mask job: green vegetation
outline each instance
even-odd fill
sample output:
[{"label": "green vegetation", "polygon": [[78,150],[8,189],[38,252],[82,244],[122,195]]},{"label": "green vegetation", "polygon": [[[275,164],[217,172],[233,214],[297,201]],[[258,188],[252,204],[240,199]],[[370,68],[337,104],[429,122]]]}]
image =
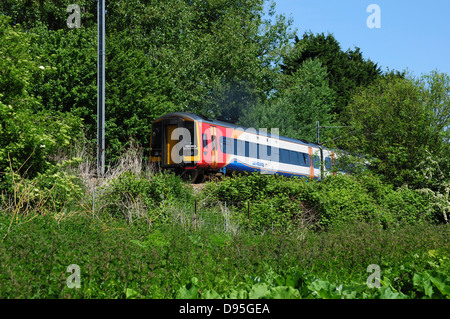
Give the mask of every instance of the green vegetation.
[{"label": "green vegetation", "polygon": [[[387,181],[399,187],[405,184],[415,187],[429,187],[436,188],[440,182],[446,182],[435,173],[429,181],[421,179],[422,172],[429,169],[431,162],[436,162],[434,170],[439,169],[448,172],[448,161],[444,159],[449,155],[449,132],[444,128],[449,125],[450,115],[449,99],[450,89],[450,77],[432,72],[429,76],[423,77],[420,81],[395,77],[381,79],[354,95],[347,108],[348,116],[351,127],[346,134],[344,149],[357,149],[361,153],[377,159],[370,168]],[[431,89],[438,86],[443,89]]]},{"label": "green vegetation", "polygon": [[336,94],[336,102],[332,110],[335,115],[340,115],[345,108],[352,95],[357,88],[366,86],[371,83],[382,75],[381,69],[372,61],[363,59],[361,50],[359,48],[349,49],[344,52],[335,37],[331,34],[315,34],[308,32],[300,39],[296,35],[294,45],[286,56],[283,62],[282,68],[284,72],[288,77],[294,75],[299,69],[303,68],[303,64],[309,60],[318,60],[327,70],[327,79],[330,87]]},{"label": "green vegetation", "polygon": [[[236,234],[212,232],[207,229],[187,229],[175,224],[149,228],[148,224],[136,222],[130,224],[123,220],[102,220],[81,214],[57,220],[49,216],[41,215],[15,217],[2,213],[0,217],[1,236],[9,229],[0,246],[2,264],[0,294],[4,298],[297,298],[449,298],[449,227],[443,226],[417,225],[382,231],[377,225],[356,224],[335,228],[326,232],[299,232],[295,235],[242,233]],[[372,263],[381,267],[381,288],[369,288],[366,283],[369,274],[366,269]],[[80,288],[67,288],[67,267],[72,264],[80,265]]]},{"label": "green vegetation", "polygon": [[294,138],[302,138],[309,141],[315,141],[316,137],[316,121],[318,121],[323,125],[330,125],[332,122],[332,116],[331,112],[335,104],[335,92],[328,86],[327,69],[323,67],[320,60],[306,60],[297,71],[291,75],[285,77],[278,90],[276,98],[269,99],[261,103],[257,104],[246,114],[241,119],[241,124],[251,127],[270,128],[277,127],[282,135]]},{"label": "green vegetation", "polygon": [[[89,204],[89,192],[74,188],[66,192],[53,193],[53,189],[77,183],[64,175],[55,174],[55,186],[25,202],[34,193],[34,189],[21,189],[15,193],[16,199],[3,196],[0,217],[0,256],[2,261],[0,295],[8,298],[289,298],[449,298],[449,225],[441,223],[421,193],[406,189],[394,190],[373,177],[334,176],[321,183],[304,180],[256,175],[229,177],[218,183],[212,182],[196,193],[176,175],[135,173],[130,169],[98,186],[96,193],[95,210]],[[367,284],[368,276],[367,267],[374,264],[381,268],[381,288],[370,288]],[[69,288],[67,267],[73,264],[80,266],[80,288]],[[228,208],[226,217],[217,206]],[[196,211],[193,206],[196,199],[198,204]]]},{"label": "green vegetation", "polygon": [[[68,29],[66,23],[69,0],[1,1],[0,7],[0,298],[441,298],[450,298],[450,255],[448,217],[450,210],[450,76],[437,70],[416,79],[403,72],[382,72],[374,61],[365,60],[359,48],[343,50],[332,34],[306,34],[299,38],[290,29],[290,21],[276,13],[275,3],[267,7],[264,0],[202,0],[112,1],[107,4],[106,99],[107,175],[101,179],[94,179],[96,144],[96,2],[77,1],[81,8],[81,29]],[[282,135],[315,141],[315,123],[333,127],[320,132],[322,145],[337,150],[336,172],[321,182],[251,174],[232,176],[194,188],[173,174],[149,171],[147,162],[151,121],[171,111],[187,111],[252,127],[279,128]],[[68,266],[74,264],[81,266],[81,288],[67,287]],[[379,265],[381,288],[368,288],[368,265]]]},{"label": "green vegetation", "polygon": [[356,177],[345,175],[331,176],[320,182],[285,178],[278,176],[270,177],[253,174],[249,176],[245,175],[231,178],[227,178],[220,183],[206,185],[207,200],[215,200],[226,201],[238,207],[242,213],[240,218],[248,217],[244,214],[247,210],[247,202],[258,203],[258,205],[252,205],[252,215],[248,224],[251,229],[262,231],[266,228],[275,226],[281,231],[286,231],[300,226],[326,228],[348,222],[365,222],[378,224],[386,228],[401,225],[424,222],[437,223],[442,219],[442,211],[435,208],[436,204],[432,197],[425,193],[405,187],[395,189],[389,185],[383,184],[379,178],[371,174],[363,174]]}]

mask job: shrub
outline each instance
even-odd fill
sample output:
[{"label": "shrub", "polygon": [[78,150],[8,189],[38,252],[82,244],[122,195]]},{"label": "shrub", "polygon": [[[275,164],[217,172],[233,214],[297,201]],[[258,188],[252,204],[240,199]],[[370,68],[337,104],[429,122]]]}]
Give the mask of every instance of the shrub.
[{"label": "shrub", "polygon": [[205,194],[203,200],[207,201],[209,200],[226,202],[231,206],[235,208],[237,212],[234,217],[240,224],[258,232],[270,229],[273,231],[289,231],[299,226],[310,226],[304,222],[308,219],[305,215],[303,191],[307,186],[305,180],[293,179],[280,176],[266,176],[253,173],[255,174],[246,174],[227,177],[219,183],[211,183],[207,184],[203,192]]},{"label": "shrub", "polygon": [[[433,202],[429,200],[429,196],[425,193],[411,189],[405,186],[395,190],[392,185],[382,182],[380,178],[366,171],[355,176],[347,175],[330,176],[322,181],[315,181],[303,179],[287,178],[279,176],[264,176],[256,174],[234,176],[226,178],[219,183],[209,183],[204,190],[204,200],[217,200],[228,203],[237,209],[238,213],[236,217],[240,224],[246,225],[250,228],[259,231],[270,228],[284,230],[292,229],[299,226],[308,227],[313,225],[327,228],[334,225],[356,222],[378,223],[386,227],[390,227],[400,224],[413,224],[419,222],[433,222],[437,220]],[[250,220],[248,220],[248,201],[250,205]]]},{"label": "shrub", "polygon": [[330,226],[337,223],[346,222],[361,221],[381,223],[385,227],[391,227],[400,224],[413,224],[419,222],[436,222],[435,213],[430,206],[433,203],[428,200],[427,195],[415,190],[409,188],[405,186],[395,189],[392,185],[382,182],[380,178],[367,172],[356,176],[342,175],[328,177],[325,181],[314,184],[315,186],[307,196],[307,199],[320,214],[320,221],[325,226]]},{"label": "shrub", "polygon": [[338,175],[329,177],[323,181],[315,184],[310,189],[307,195],[307,200],[311,206],[315,208],[318,212],[321,225],[326,227],[336,224],[361,221],[373,222],[379,220],[380,216],[382,212],[374,200],[365,187],[354,178],[348,175]]},{"label": "shrub", "polygon": [[76,176],[67,172],[65,168],[70,165],[79,161],[79,159],[72,159],[49,167],[43,172],[37,173],[36,177],[32,179],[28,179],[21,176],[15,172],[10,171],[4,174],[4,190],[2,193],[2,202],[5,210],[17,213],[27,214],[32,211],[36,213],[40,213],[45,214],[49,213],[53,216],[57,216],[72,209],[78,209],[84,194],[84,190],[81,180]]},{"label": "shrub", "polygon": [[407,187],[402,187],[394,191],[389,192],[382,200],[380,204],[384,206],[386,212],[384,216],[389,216],[391,222],[412,224],[416,222],[431,221],[432,217],[428,208],[428,204],[426,196],[418,192]]},{"label": "shrub", "polygon": [[187,186],[182,182],[181,178],[173,174],[164,172],[147,176],[130,172],[125,172],[99,188],[99,202],[101,206],[100,210],[114,217],[123,217],[131,222],[134,217],[140,218],[145,217],[151,222],[163,215],[163,208],[165,204],[177,201],[181,202],[190,199],[191,193]]},{"label": "shrub", "polygon": [[[33,178],[51,168],[56,163],[49,158],[54,155],[62,148],[68,148],[75,140],[81,136],[81,120],[70,114],[62,114],[45,112],[33,113],[30,110],[7,106],[0,101],[0,132],[3,136],[0,140],[0,172],[13,170],[18,173],[29,178]],[[0,189],[5,188],[5,185],[0,184]],[[2,182],[2,176],[0,176],[0,183]]]}]

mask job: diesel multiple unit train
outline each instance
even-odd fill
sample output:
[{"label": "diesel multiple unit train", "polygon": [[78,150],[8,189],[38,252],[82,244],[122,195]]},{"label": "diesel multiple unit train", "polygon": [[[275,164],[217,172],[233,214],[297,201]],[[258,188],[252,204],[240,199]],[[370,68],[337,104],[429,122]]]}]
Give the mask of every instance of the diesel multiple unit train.
[{"label": "diesel multiple unit train", "polygon": [[262,174],[274,174],[319,179],[330,173],[330,168],[335,156],[332,150],[326,149],[320,145],[277,135],[273,131],[251,129],[221,121],[210,119],[190,113],[180,112],[167,114],[155,120],[152,124],[152,133],[150,145],[150,161],[152,165],[164,169],[172,170],[187,180],[193,182],[198,182],[211,175],[229,174],[231,172],[258,172]]}]

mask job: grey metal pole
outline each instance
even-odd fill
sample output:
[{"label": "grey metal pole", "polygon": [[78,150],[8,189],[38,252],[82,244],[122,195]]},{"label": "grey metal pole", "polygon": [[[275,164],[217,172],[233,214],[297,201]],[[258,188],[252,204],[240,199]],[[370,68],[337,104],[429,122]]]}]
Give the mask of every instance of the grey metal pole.
[{"label": "grey metal pole", "polygon": [[316,121],[316,141],[318,145],[319,143],[319,121]]},{"label": "grey metal pole", "polygon": [[227,207],[227,203],[225,200],[225,231],[229,230],[228,229],[228,216]]},{"label": "grey metal pole", "polygon": [[97,141],[98,145],[97,158],[97,173],[98,177],[104,177],[105,169],[105,0],[98,0],[98,73],[97,80],[98,90],[97,113]]},{"label": "grey metal pole", "polygon": [[95,215],[95,184],[93,188],[92,203],[92,207],[93,213],[92,217],[96,216]]}]

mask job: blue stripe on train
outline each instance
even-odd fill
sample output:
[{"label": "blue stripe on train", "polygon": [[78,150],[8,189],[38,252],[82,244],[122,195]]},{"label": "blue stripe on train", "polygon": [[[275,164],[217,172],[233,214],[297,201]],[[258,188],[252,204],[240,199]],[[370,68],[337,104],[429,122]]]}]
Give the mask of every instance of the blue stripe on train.
[{"label": "blue stripe on train", "polygon": [[[226,170],[231,170],[243,172],[256,172],[260,173],[263,171],[268,171],[261,168],[260,168],[256,166],[250,166],[236,160],[233,160],[228,164],[224,167],[226,172]],[[281,171],[274,171],[273,174],[282,175],[282,176],[304,178],[309,178],[309,175],[303,175]],[[321,179],[318,177],[314,177],[314,179]],[[268,172],[270,173],[266,173],[266,174],[270,174],[273,172]]]}]

